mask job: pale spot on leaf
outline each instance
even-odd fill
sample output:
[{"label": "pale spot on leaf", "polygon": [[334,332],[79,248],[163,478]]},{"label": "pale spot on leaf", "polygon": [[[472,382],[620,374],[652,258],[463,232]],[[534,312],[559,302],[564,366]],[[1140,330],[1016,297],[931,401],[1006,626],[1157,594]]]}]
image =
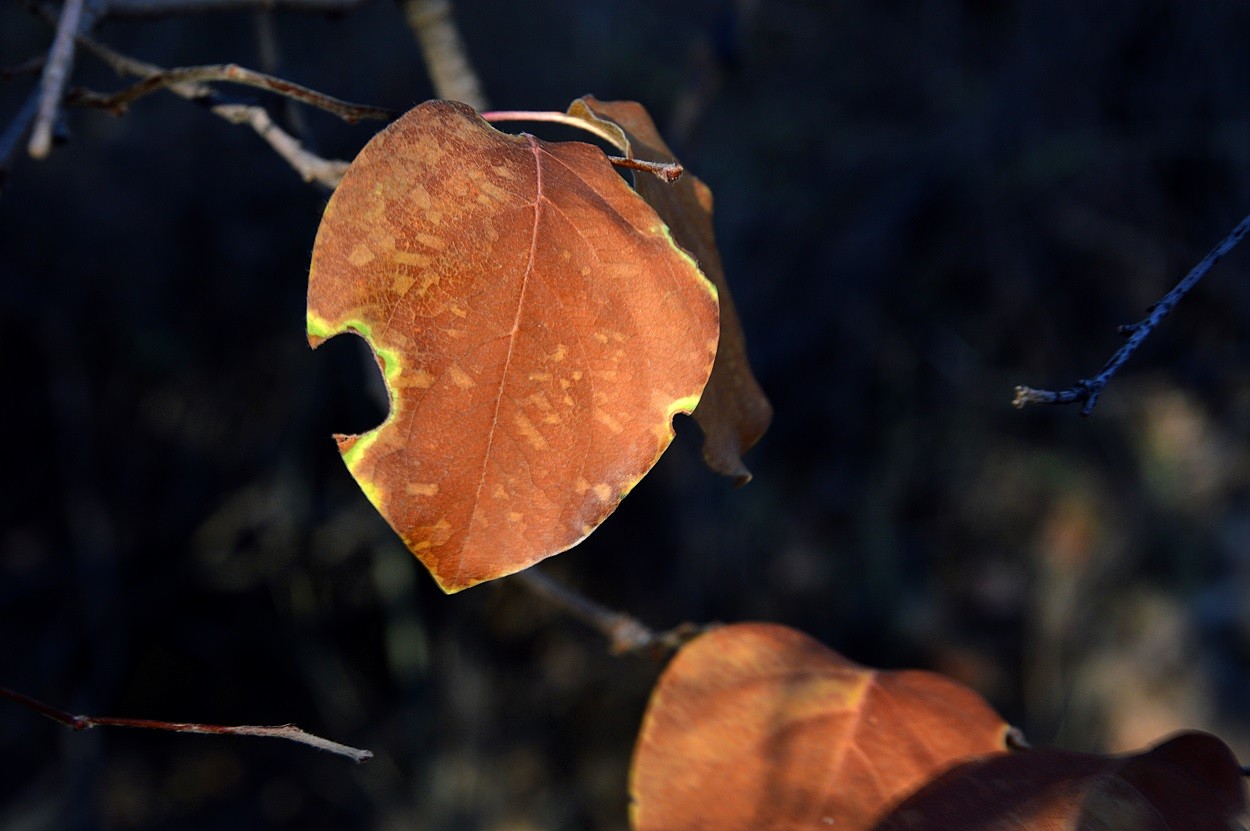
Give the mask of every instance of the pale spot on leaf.
[{"label": "pale spot on leaf", "polygon": [[469,389],[476,386],[476,382],[457,364],[451,364],[448,369],[447,372],[455,386],[461,389]]},{"label": "pale spot on leaf", "polygon": [[362,267],[372,261],[375,257],[373,251],[363,243],[359,243],[352,251],[347,260],[354,266]]},{"label": "pale spot on leaf", "polygon": [[402,265],[410,265],[424,268],[432,262],[431,256],[415,252],[397,250],[393,252],[392,257],[395,262]]},{"label": "pale spot on leaf", "polygon": [[594,413],[595,420],[607,427],[613,433],[618,434],[623,431],[623,427],[619,421],[610,414],[601,409],[596,409]]},{"label": "pale spot on leaf", "polygon": [[543,450],[547,448],[547,442],[529,418],[522,412],[517,411],[513,421],[519,432],[528,442],[530,446],[537,450]]}]

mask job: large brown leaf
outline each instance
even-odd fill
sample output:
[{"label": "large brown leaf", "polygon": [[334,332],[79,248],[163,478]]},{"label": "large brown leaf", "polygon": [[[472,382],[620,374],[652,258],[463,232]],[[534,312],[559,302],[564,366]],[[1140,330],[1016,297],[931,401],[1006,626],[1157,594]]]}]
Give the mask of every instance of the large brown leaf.
[{"label": "large brown leaf", "polygon": [[[695,257],[704,273],[716,284],[721,306],[719,350],[710,380],[694,416],[705,435],[703,454],[707,465],[719,473],[733,477],[740,486],[752,477],[741,456],[761,438],[772,419],[772,409],[751,371],[741,324],[729,291],[714,234],[712,219],[713,197],[709,188],[689,172],[672,185],[647,174],[635,174],[635,188],[668,224],[676,241]],[[645,161],[677,162],[643,106],[631,101],[602,102],[588,95],[570,105],[569,115],[617,126],[628,155]]]},{"label": "large brown leaf", "polygon": [[375,506],[449,593],[509,573],[577,544],[607,517],[671,442],[673,414],[694,409],[715,358],[718,313],[715,289],[671,238],[660,217],[621,180],[599,149],[583,143],[548,143],[498,132],[463,104],[435,101],[420,105],[381,132],[361,151],[327,205],[314,248],[309,284],[308,329],[311,345],[346,330],[363,336],[374,350],[390,395],[390,411],[382,426],[361,436],[337,436],[347,466]]},{"label": "large brown leaf", "polygon": [[875,831],[1231,831],[1246,806],[1245,787],[1238,764],[1229,747],[1211,735],[1191,732],[1182,734],[1138,755],[1110,757],[1044,749],[968,762],[950,770],[904,801],[881,822]]},{"label": "large brown leaf", "polygon": [[667,668],[652,695],[635,752],[631,776],[634,828],[638,831],[758,831],[818,828],[866,831],[896,802],[944,769],[971,756],[1004,751],[1008,727],[977,694],[940,675],[917,671],[881,672],[858,666],[800,632],[772,624],[739,624],[713,630],[686,645]]}]

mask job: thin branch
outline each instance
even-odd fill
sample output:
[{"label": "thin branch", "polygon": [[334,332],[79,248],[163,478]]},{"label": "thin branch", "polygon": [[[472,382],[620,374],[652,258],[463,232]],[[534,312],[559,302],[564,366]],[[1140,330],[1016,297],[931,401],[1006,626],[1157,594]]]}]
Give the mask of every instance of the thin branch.
[{"label": "thin branch", "polygon": [[666,653],[676,650],[686,642],[711,627],[685,624],[664,632],[656,632],[628,614],[612,610],[588,598],[571,588],[538,571],[534,566],[513,575],[511,579],[528,590],[548,601],[597,630],[608,639],[610,651],[614,654],[637,653]]},{"label": "thin branch", "polygon": [[1037,389],[1026,386],[1016,386],[1013,406],[1020,408],[1032,404],[1058,404],[1083,403],[1081,415],[1090,415],[1102,391],[1120,368],[1154,329],[1173,309],[1182,298],[1228,253],[1250,232],[1250,216],[1247,216],[1170,291],[1149,309],[1147,317],[1137,322],[1119,327],[1119,333],[1128,336],[1128,340],[1116,351],[1096,377],[1077,381],[1072,387],[1057,391]]},{"label": "thin branch", "polygon": [[78,90],[72,97],[72,103],[104,109],[120,116],[131,102],[162,89],[192,83],[229,82],[263,89],[329,112],[350,123],[363,119],[389,120],[397,114],[388,109],[350,103],[279,78],[232,64],[175,68],[150,74],[143,81],[109,96]]},{"label": "thin branch", "polygon": [[[325,159],[304,149],[301,143],[272,121],[263,107],[224,103],[211,105],[211,112],[234,124],[247,124],[262,138],[308,182],[317,182],[332,190],[337,186],[348,166],[348,162]],[[121,74],[146,78],[168,73],[161,67],[129,57],[86,36],[80,36],[78,40],[80,46]],[[195,81],[180,81],[169,84],[170,91],[186,99],[211,102],[217,99],[217,93],[206,84]]]},{"label": "thin branch", "polygon": [[419,44],[437,96],[441,98],[463,102],[480,111],[486,109],[488,103],[479,78],[474,70],[455,22],[450,0],[404,0],[405,17]]},{"label": "thin branch", "polygon": [[608,159],[613,165],[624,168],[642,171],[651,173],[666,183],[676,182],[684,174],[684,167],[679,163],[657,162],[631,158],[608,155]]},{"label": "thin branch", "polygon": [[219,104],[212,108],[213,112],[223,118],[237,124],[243,123],[249,125],[262,138],[308,182],[316,181],[331,189],[336,188],[349,166],[348,162],[323,158],[304,149],[300,142],[276,124],[263,108],[246,105]]},{"label": "thin branch", "polygon": [[239,735],[278,738],[295,742],[349,758],[359,764],[373,757],[372,751],[355,748],[308,733],[292,724],[276,726],[228,726],[193,723],[169,722],[155,720],[73,715],[18,692],[0,686],[0,697],[9,699],[76,731],[102,726],[113,726],[161,730],[173,732],[221,735]]},{"label": "thin branch", "polygon": [[598,123],[560,112],[552,111],[492,111],[480,113],[484,119],[492,123],[498,122],[521,121],[557,123],[584,130],[593,134],[626,154],[630,152],[628,145],[622,145],[620,137]]},{"label": "thin branch", "polygon": [[[262,107],[240,104],[226,101],[211,87],[199,80],[171,80],[167,88],[175,94],[186,99],[208,104],[213,113],[232,123],[249,125],[308,182],[316,181],[331,190],[336,187],[348,165],[347,162],[325,159],[304,149],[300,142],[274,123]],[[144,79],[169,74],[165,68],[127,56],[84,34],[76,38],[79,47],[93,55],[121,75],[130,75]],[[56,17],[41,3],[28,3],[29,8],[46,21],[52,22]],[[331,101],[337,100],[325,95],[321,97]]]},{"label": "thin branch", "polygon": [[28,146],[28,152],[33,158],[40,159],[46,158],[51,148],[54,127],[64,90],[73,66],[75,38],[79,33],[82,16],[84,0],[66,0],[57,24],[55,37],[41,78],[41,95],[38,110]]},{"label": "thin branch", "polygon": [[254,9],[283,10],[311,13],[336,14],[348,12],[365,5],[372,0],[109,0],[107,12],[109,18],[148,18],[180,15],[238,11]]}]

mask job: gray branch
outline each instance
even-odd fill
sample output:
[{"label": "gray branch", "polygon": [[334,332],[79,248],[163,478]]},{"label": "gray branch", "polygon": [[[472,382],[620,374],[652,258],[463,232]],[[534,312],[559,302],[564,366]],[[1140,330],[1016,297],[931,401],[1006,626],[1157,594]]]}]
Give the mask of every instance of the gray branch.
[{"label": "gray branch", "polygon": [[57,24],[55,36],[41,78],[39,103],[28,147],[29,154],[36,159],[45,159],[51,150],[53,131],[66,84],[72,70],[75,40],[84,24],[83,8],[84,0],[66,0]]},{"label": "gray branch", "polygon": [[1228,253],[1250,232],[1250,216],[1247,216],[1170,291],[1150,308],[1146,317],[1140,321],[1119,327],[1119,333],[1128,336],[1128,340],[1117,350],[1095,377],[1078,381],[1071,387],[1057,391],[1016,386],[1013,404],[1017,409],[1032,404],[1059,404],[1082,403],[1081,415],[1089,415],[1096,405],[1100,395],[1115,374],[1161,321],[1170,313],[1184,296]]}]

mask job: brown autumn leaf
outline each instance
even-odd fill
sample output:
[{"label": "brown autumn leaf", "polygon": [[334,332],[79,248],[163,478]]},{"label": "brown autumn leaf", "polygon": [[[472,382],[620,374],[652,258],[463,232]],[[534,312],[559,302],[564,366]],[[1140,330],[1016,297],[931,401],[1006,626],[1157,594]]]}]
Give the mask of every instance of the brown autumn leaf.
[{"label": "brown autumn leaf", "polygon": [[1005,751],[1009,727],[976,693],[938,674],[916,671],[881,672],[856,665],[801,632],[777,625],[754,623],[716,628],[685,645],[666,669],[652,695],[636,747],[631,771],[632,821],[635,831],[762,831],[803,828],[866,831],[897,801],[949,766],[968,757]]},{"label": "brown autumn leaf", "polygon": [[[713,198],[708,186],[688,172],[675,183],[666,183],[648,174],[635,174],[635,188],[668,224],[675,240],[695,257],[704,273],[715,283],[719,291],[721,314],[719,348],[712,374],[698,408],[692,413],[705,435],[703,454],[707,465],[717,472],[732,477],[739,486],[752,478],[741,457],[763,436],[772,418],[772,408],[751,371],[741,324],[728,287],[715,238],[712,220]],[[568,115],[616,126],[628,155],[645,161],[674,162],[678,161],[660,136],[650,116],[640,104],[630,101],[603,102],[588,95],[572,103]]]},{"label": "brown autumn leaf", "polygon": [[379,428],[359,436],[336,436],[345,462],[370,500],[448,593],[519,570],[578,543],[609,515],[671,442],[673,414],[693,411],[710,372],[716,349],[718,309],[714,288],[672,239],[658,215],[626,185],[598,148],[578,142],[552,143],[499,133],[463,103],[436,101],[421,103],[368,142],[329,201],[314,246],[309,282],[308,331],[311,345],[348,330],[368,340],[384,374],[391,410]]},{"label": "brown autumn leaf", "polygon": [[1041,749],[967,762],[943,774],[898,805],[873,831],[1232,831],[1246,806],[1245,787],[1237,761],[1225,743],[1208,734],[1188,731],[1135,755],[1109,757],[1047,749]]}]

